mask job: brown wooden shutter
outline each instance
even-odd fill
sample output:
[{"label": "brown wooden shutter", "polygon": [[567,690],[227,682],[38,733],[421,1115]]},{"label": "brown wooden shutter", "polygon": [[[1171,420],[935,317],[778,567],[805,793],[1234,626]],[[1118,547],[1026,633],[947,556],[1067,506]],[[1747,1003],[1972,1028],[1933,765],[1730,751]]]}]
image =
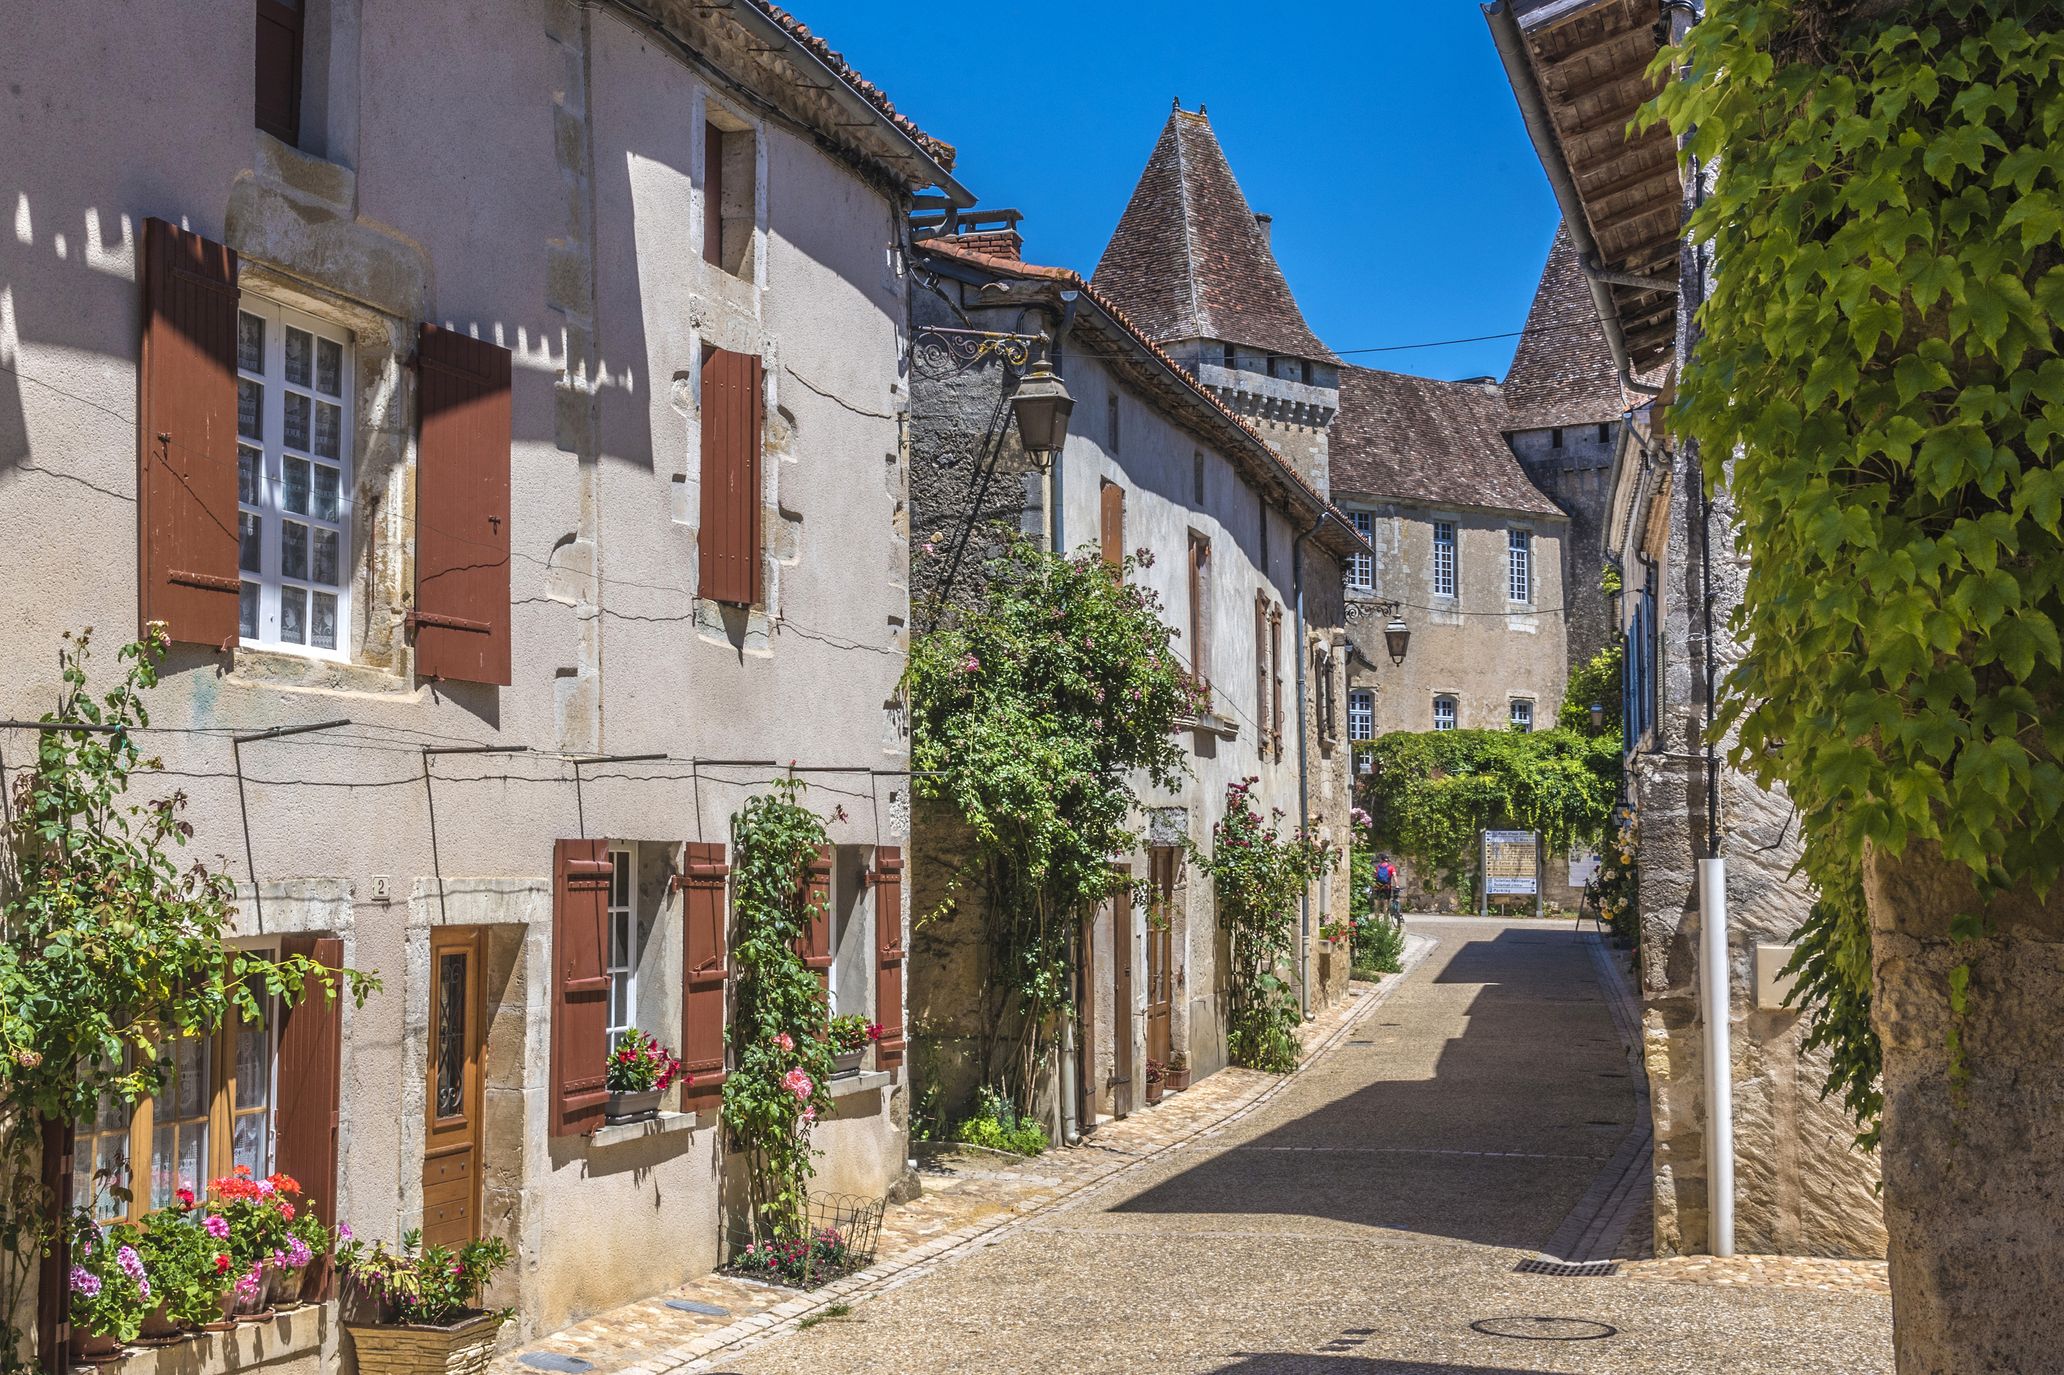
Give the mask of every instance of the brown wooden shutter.
[{"label": "brown wooden shutter", "polygon": [[900,846],[878,846],[868,880],[874,890],[876,975],[876,1020],[883,1030],[876,1051],[878,1068],[888,1069],[903,1062],[906,1041],[904,1025],[903,988],[905,953],[903,942],[902,874],[903,860]]},{"label": "brown wooden shutter", "polygon": [[603,841],[563,840],[554,843],[554,893],[551,1136],[582,1135],[601,1124],[608,1096],[605,1081],[610,980],[605,965],[608,897],[613,866]]},{"label": "brown wooden shutter", "polygon": [[418,345],[420,416],[416,512],[417,529],[415,605],[408,616],[415,633],[416,671],[420,677],[503,685],[511,683],[510,580],[511,354],[495,345],[425,323]]},{"label": "brown wooden shutter", "polygon": [[[42,1252],[38,1274],[36,1329],[39,1365],[50,1375],[61,1375],[72,1368],[69,1349],[69,1228],[61,1228],[49,1247]],[[52,1217],[69,1217],[73,1206],[75,1127],[72,1122],[43,1118],[39,1122],[41,1134],[41,1184],[50,1203]]]},{"label": "brown wooden shutter", "polygon": [[1210,682],[1207,641],[1205,576],[1209,559],[1210,541],[1192,532],[1188,542],[1189,653],[1193,677],[1198,686],[1207,690]]},{"label": "brown wooden shutter", "polygon": [[1255,634],[1254,641],[1257,691],[1254,718],[1257,751],[1265,758],[1269,748],[1269,691],[1270,685],[1268,655],[1268,606],[1265,594],[1257,594],[1255,609]]},{"label": "brown wooden shutter", "polygon": [[832,869],[833,859],[831,847],[821,846],[806,868],[803,882],[804,896],[808,918],[802,934],[797,943],[797,950],[806,967],[817,973],[821,984],[828,990],[833,956],[830,939]]},{"label": "brown wooden shutter", "polygon": [[307,0],[285,3],[281,0],[256,0],[255,67],[255,126],[292,146],[297,144],[302,80],[303,27],[301,7]]},{"label": "brown wooden shutter", "polygon": [[698,594],[708,600],[750,606],[761,600],[761,508],[763,403],[763,364],[759,356],[712,349],[703,362],[701,421],[701,527],[698,534]]},{"label": "brown wooden shutter", "polygon": [[729,871],[723,843],[690,842],[684,845],[679,885],[683,898],[683,1022],[680,1051],[683,1072],[689,1077],[680,1097],[682,1112],[716,1111],[721,1106],[726,1070],[727,905],[726,888]]},{"label": "brown wooden shutter", "polygon": [[718,126],[704,121],[704,180],[703,257],[707,263],[722,267],[723,132]]},{"label": "brown wooden shutter", "polygon": [[1100,550],[1103,561],[1114,570],[1122,568],[1124,553],[1124,521],[1125,499],[1124,489],[1119,485],[1106,479],[1100,487]]},{"label": "brown wooden shutter", "polygon": [[233,250],[154,217],[145,221],[141,270],[144,297],[139,372],[139,570],[140,622],[163,621],[175,642],[227,647],[239,638],[240,605],[237,416],[238,259]]},{"label": "brown wooden shutter", "polygon": [[1272,608],[1269,619],[1269,637],[1271,688],[1270,731],[1274,755],[1277,762],[1281,762],[1284,750],[1284,722],[1283,679],[1281,667],[1281,608]]},{"label": "brown wooden shutter", "polygon": [[[311,1207],[326,1226],[335,1227],[338,1180],[342,1025],[342,988],[327,998],[320,988],[311,988],[301,1001],[284,1012],[277,1053],[275,1167],[301,1183],[305,1207]],[[282,955],[304,955],[334,973],[343,966],[343,943],[339,938],[295,935],[282,938]],[[330,1279],[325,1256],[313,1292],[326,1294]]]}]

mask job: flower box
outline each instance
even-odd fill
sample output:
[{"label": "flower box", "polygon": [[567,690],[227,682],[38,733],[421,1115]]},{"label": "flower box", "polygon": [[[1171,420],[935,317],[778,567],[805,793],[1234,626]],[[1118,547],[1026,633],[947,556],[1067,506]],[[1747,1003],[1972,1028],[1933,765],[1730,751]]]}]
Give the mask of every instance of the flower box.
[{"label": "flower box", "polygon": [[1164,1083],[1162,1079],[1154,1078],[1147,1081],[1145,1091],[1145,1100],[1148,1105],[1158,1104],[1162,1101],[1164,1090]]},{"label": "flower box", "polygon": [[503,1319],[500,1313],[476,1312],[458,1314],[450,1324],[347,1325],[360,1375],[478,1375],[486,1370],[495,1352],[497,1334]]},{"label": "flower box", "polygon": [[1176,1093],[1184,1091],[1191,1085],[1191,1071],[1187,1066],[1177,1067],[1172,1065],[1164,1071],[1163,1088],[1166,1093]]},{"label": "flower box", "polygon": [[613,1125],[654,1120],[658,1114],[662,1090],[655,1088],[641,1091],[611,1091],[605,1109],[605,1122]]},{"label": "flower box", "polygon": [[833,1055],[834,1078],[851,1076],[859,1073],[866,1053],[865,1046],[858,1049],[843,1051]]}]

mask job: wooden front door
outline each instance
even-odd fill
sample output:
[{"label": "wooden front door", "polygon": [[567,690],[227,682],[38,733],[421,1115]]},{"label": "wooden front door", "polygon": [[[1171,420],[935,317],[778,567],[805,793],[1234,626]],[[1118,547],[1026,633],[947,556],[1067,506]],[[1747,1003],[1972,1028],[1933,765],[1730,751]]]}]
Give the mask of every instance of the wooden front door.
[{"label": "wooden front door", "polygon": [[1118,866],[1118,875],[1124,884],[1114,894],[1111,949],[1113,973],[1113,1067],[1111,1083],[1113,1115],[1120,1117],[1128,1115],[1134,1102],[1135,1040],[1139,1030],[1138,1013],[1135,1001],[1134,952],[1137,936],[1129,866]]},{"label": "wooden front door", "polygon": [[1165,1066],[1170,1058],[1173,975],[1172,958],[1173,894],[1177,855],[1175,847],[1157,846],[1150,849],[1150,905],[1146,939],[1147,952],[1146,1011],[1146,1057]]},{"label": "wooden front door", "polygon": [[432,931],[426,1138],[423,1183],[423,1235],[425,1244],[455,1246],[479,1237],[483,1057],[481,931],[476,928],[439,928]]}]

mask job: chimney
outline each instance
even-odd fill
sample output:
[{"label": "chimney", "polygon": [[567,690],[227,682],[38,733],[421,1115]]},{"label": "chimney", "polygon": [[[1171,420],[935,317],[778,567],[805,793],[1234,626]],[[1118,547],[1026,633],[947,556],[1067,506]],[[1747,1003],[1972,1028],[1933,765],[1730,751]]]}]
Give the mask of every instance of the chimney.
[{"label": "chimney", "polygon": [[1258,231],[1265,247],[1272,247],[1272,237],[1271,233],[1272,215],[1255,211],[1254,220]]}]

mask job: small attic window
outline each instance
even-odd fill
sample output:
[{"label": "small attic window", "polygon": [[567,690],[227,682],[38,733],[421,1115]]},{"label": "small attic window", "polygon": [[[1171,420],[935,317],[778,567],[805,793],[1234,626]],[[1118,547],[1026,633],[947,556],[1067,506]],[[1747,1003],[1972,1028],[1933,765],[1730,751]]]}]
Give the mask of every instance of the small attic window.
[{"label": "small attic window", "polygon": [[1237,364],[1236,348],[1233,344],[1227,343],[1222,346],[1222,366],[1229,370],[1236,368]]},{"label": "small attic window", "polygon": [[1553,427],[1550,432],[1550,445],[1552,449],[1561,449],[1564,445],[1564,431],[1562,427]]},{"label": "small attic window", "polygon": [[1299,360],[1299,380],[1306,385],[1311,385],[1313,381],[1313,365],[1310,360]]}]

